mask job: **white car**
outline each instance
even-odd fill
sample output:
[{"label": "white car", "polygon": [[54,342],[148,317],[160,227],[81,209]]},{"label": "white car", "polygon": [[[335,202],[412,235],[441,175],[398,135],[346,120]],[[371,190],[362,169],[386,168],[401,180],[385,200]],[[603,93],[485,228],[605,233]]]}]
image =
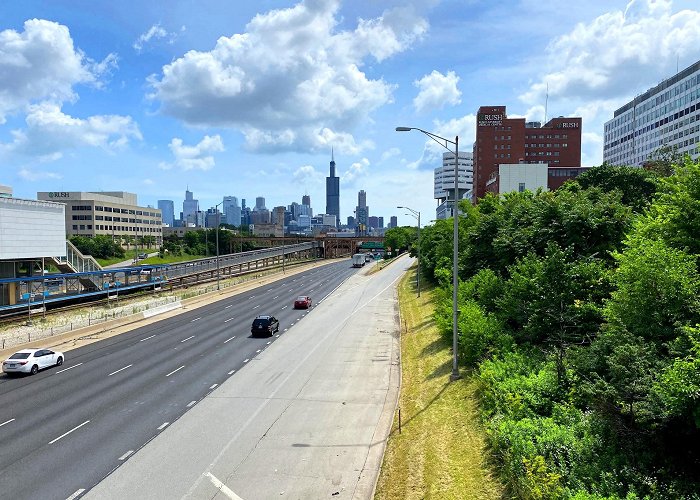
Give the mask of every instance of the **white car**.
[{"label": "white car", "polygon": [[59,366],[63,364],[64,356],[63,352],[54,351],[47,349],[24,349],[15,353],[2,363],[2,371],[5,373],[28,373],[34,375],[40,370],[52,366]]}]

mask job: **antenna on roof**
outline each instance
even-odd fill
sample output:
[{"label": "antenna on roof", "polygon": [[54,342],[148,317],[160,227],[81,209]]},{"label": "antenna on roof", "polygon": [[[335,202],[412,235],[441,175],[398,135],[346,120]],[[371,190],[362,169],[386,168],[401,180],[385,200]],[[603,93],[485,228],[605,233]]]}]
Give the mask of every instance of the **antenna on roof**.
[{"label": "antenna on roof", "polygon": [[545,108],[544,113],[544,120],[543,125],[546,125],[547,121],[546,118],[547,114],[548,96],[548,82],[546,85]]}]

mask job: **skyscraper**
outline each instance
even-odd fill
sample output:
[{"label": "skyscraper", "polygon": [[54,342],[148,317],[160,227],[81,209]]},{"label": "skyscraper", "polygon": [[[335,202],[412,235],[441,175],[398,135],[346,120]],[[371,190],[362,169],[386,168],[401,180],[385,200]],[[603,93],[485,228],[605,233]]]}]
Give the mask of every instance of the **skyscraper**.
[{"label": "skyscraper", "polygon": [[224,196],[223,201],[222,208],[225,215],[224,222],[231,225],[235,226],[239,226],[241,223],[241,209],[238,205],[238,201],[237,197],[233,196]]},{"label": "skyscraper", "polygon": [[302,197],[302,205],[306,205],[310,207],[310,197],[309,195],[305,195],[303,196]]},{"label": "skyscraper", "polygon": [[363,189],[358,192],[358,204],[355,211],[356,219],[356,226],[361,226],[362,225],[366,227],[368,226],[369,218],[369,208],[366,203],[366,193]]},{"label": "skyscraper", "polygon": [[195,225],[199,225],[197,215],[199,208],[198,200],[193,198],[193,193],[187,189],[183,206],[182,219],[184,224],[190,223],[194,223]]},{"label": "skyscraper", "polygon": [[332,149],[332,159],[330,162],[330,176],[326,178],[326,214],[335,215],[336,221],[340,221],[339,206],[339,178],[336,177],[335,166],[336,166]]},{"label": "skyscraper", "polygon": [[174,202],[171,200],[158,200],[157,204],[158,208],[162,213],[162,222],[170,227],[174,227]]}]

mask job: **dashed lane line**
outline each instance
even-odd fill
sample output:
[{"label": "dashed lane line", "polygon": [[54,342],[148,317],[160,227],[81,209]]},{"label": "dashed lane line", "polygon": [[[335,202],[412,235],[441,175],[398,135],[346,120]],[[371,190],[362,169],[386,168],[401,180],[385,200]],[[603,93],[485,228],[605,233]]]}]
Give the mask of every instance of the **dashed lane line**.
[{"label": "dashed lane line", "polygon": [[70,434],[81,427],[82,427],[90,422],[90,420],[86,420],[86,421],[58,437],[48,443],[48,444],[52,444],[56,442],[66,436]]},{"label": "dashed lane line", "polygon": [[131,364],[124,367],[109,374],[108,377],[120,372],[127,369],[128,368],[134,365],[132,364]]},{"label": "dashed lane line", "polygon": [[185,365],[184,365],[180,367],[166,375],[166,377],[168,377],[173,374],[177,372],[185,367]]},{"label": "dashed lane line", "polygon": [[55,374],[58,374],[69,370],[79,366],[83,364],[84,363],[79,363],[77,364],[72,366],[55,372]]}]

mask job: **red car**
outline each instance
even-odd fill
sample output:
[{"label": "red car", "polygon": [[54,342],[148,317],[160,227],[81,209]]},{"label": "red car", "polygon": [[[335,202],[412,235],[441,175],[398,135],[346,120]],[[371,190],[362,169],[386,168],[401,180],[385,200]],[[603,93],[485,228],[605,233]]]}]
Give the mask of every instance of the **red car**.
[{"label": "red car", "polygon": [[298,296],[294,303],[294,309],[307,309],[311,307],[312,301],[310,297],[308,296]]}]

